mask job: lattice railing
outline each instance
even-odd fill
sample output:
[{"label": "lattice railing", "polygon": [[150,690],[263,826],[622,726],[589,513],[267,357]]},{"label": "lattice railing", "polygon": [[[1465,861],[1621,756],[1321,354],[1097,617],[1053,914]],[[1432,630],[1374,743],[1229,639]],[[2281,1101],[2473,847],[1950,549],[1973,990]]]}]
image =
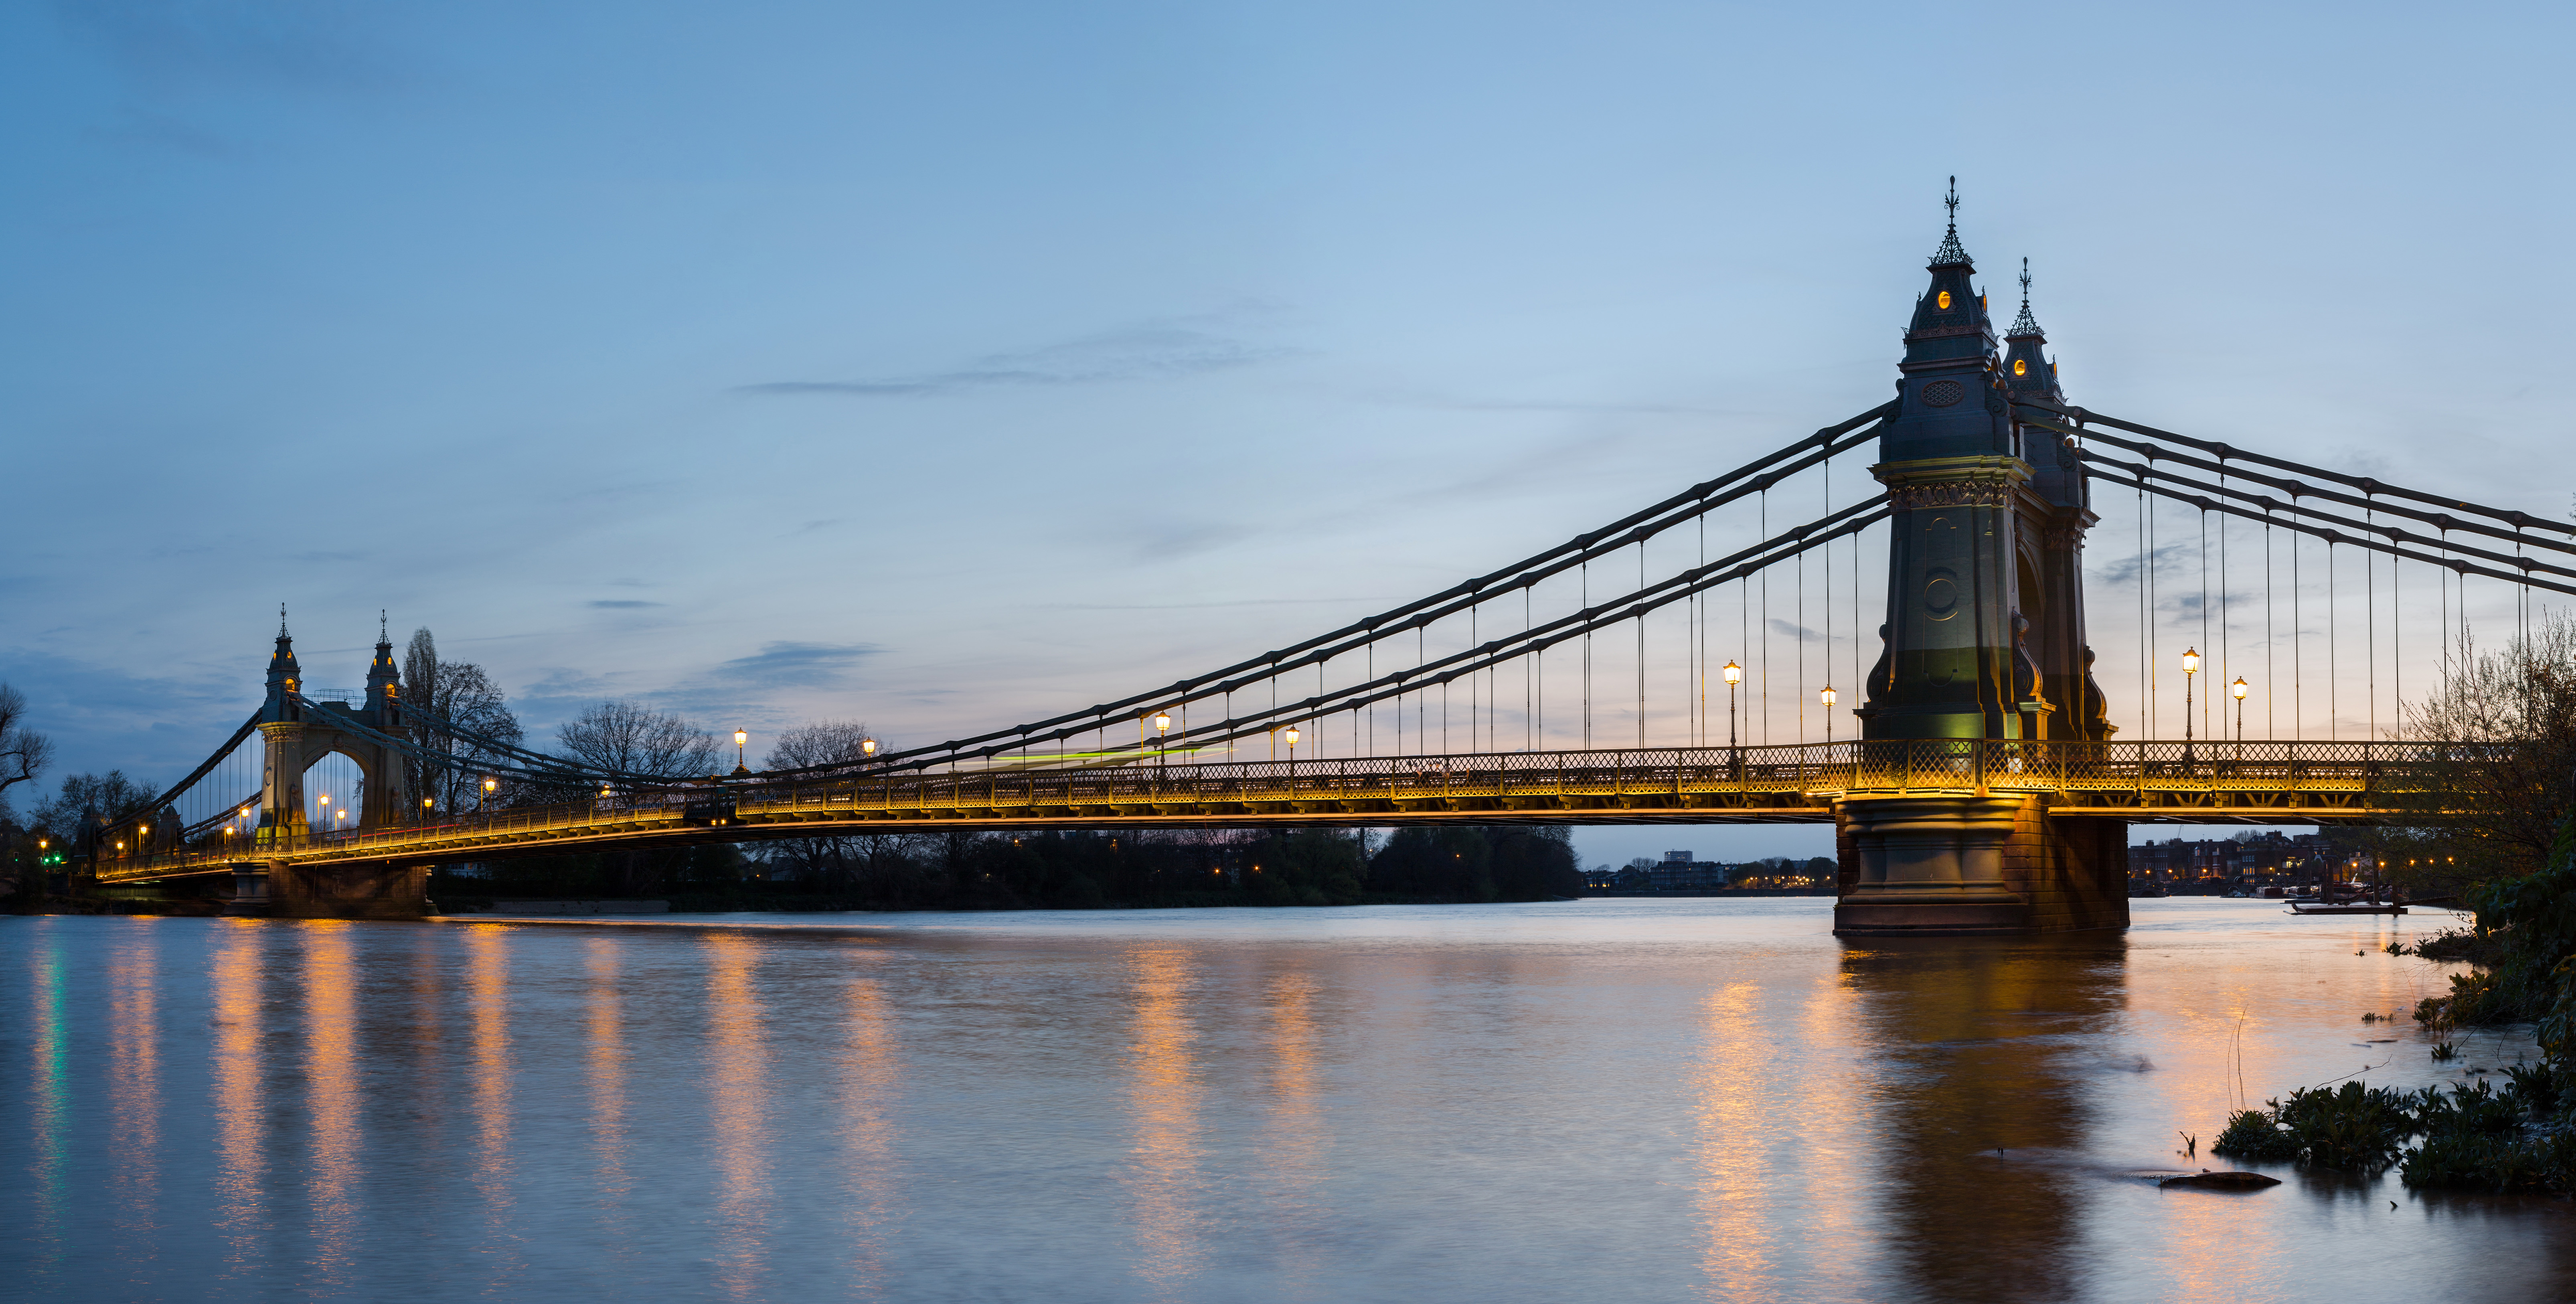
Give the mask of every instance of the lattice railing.
[{"label": "lattice railing", "polygon": [[2437,790],[2447,771],[2501,754],[2489,744],[2316,742],[2026,742],[2010,740],[1909,740],[1730,748],[1634,749],[1156,765],[1150,760],[1115,766],[1005,769],[794,783],[743,781],[691,784],[555,805],[514,808],[440,823],[337,833],[101,863],[101,878],[129,879],[200,870],[206,865],[281,857],[331,859],[444,853],[467,859],[480,845],[620,836],[655,826],[706,824],[714,836],[777,836],[779,823],[885,823],[925,817],[1012,822],[1149,817],[1257,818],[1293,812],[1385,816],[1391,823],[1423,811],[1661,807],[1710,811],[1820,809],[1843,797],[1876,793],[2053,792],[2073,804],[2151,807],[2235,794],[2282,799],[2387,797]]}]

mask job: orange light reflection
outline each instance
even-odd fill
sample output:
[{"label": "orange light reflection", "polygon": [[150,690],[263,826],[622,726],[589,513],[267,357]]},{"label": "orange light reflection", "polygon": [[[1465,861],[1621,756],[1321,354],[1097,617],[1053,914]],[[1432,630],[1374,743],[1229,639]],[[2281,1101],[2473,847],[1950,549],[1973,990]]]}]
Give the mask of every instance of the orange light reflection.
[{"label": "orange light reflection", "polygon": [[761,1009],[752,979],[759,947],[739,934],[715,933],[704,940],[711,957],[709,976],[709,1012],[714,1038],[708,1075],[714,1091],[711,1122],[721,1183],[718,1199],[718,1284],[735,1298],[756,1298],[765,1268],[765,1238],[769,1214],[766,1061],[760,1025]]},{"label": "orange light reflection", "polygon": [[243,1277],[258,1260],[268,1239],[262,1183],[262,1102],[260,1095],[261,956],[264,925],[248,920],[227,920],[216,950],[211,981],[215,1029],[213,1077],[217,1161],[215,1222],[227,1247],[224,1276]]},{"label": "orange light reflection", "polygon": [[1709,1299],[1755,1299],[1769,1296],[1773,1266],[1773,1236],[1766,1206],[1771,1187],[1759,1142],[1772,1124],[1759,1094],[1771,1056],[1759,1016],[1761,987],[1748,981],[1728,985],[1706,998],[1703,1017],[1705,1048],[1694,1094],[1699,1103],[1695,1125],[1701,1174],[1694,1201],[1704,1228],[1702,1297]]},{"label": "orange light reflection", "polygon": [[888,1004],[876,979],[854,980],[849,993],[850,1030],[842,1090],[845,1161],[849,1175],[849,1221],[852,1235],[851,1262],[853,1285],[870,1297],[883,1291],[890,1268],[886,1258],[895,1197],[892,1171],[894,1126],[892,1115],[898,1074],[896,1048]]},{"label": "orange light reflection", "polygon": [[1131,952],[1138,999],[1132,1058],[1131,1113],[1136,1121],[1134,1160],[1124,1180],[1133,1198],[1140,1245],[1138,1273],[1167,1296],[1179,1296],[1205,1257],[1196,1211],[1200,1151],[1197,1133],[1198,1087],[1190,1054],[1192,1031],[1184,1004],[1190,975],[1190,958],[1180,949],[1141,949]]},{"label": "orange light reflection", "polygon": [[344,1286],[352,1258],[356,1216],[351,1195],[358,1175],[359,1123],[359,1082],[355,1059],[356,983],[349,924],[338,921],[311,921],[301,930],[306,952],[304,1005],[308,1027],[306,1085],[310,1107],[312,1152],[309,1175],[311,1230],[317,1242],[314,1265],[319,1286]]}]

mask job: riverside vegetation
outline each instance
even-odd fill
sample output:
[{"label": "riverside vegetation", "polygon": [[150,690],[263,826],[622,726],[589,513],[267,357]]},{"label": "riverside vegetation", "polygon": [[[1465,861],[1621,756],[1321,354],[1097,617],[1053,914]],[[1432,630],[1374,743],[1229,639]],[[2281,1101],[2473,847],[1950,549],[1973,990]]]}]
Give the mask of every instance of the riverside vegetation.
[{"label": "riverside vegetation", "polygon": [[2432,1036],[2434,1061],[2458,1057],[2452,1033],[2472,1026],[2533,1023],[2542,1054],[2538,1065],[2512,1067],[2501,1091],[2481,1082],[2409,1093],[2347,1081],[2338,1088],[2302,1089],[2233,1115],[2214,1153],[2348,1170],[2381,1170],[2394,1162],[2410,1187],[2576,1194],[2576,619],[2553,613],[2501,653],[2468,657],[2449,671],[2437,691],[2406,710],[2410,737],[2509,743],[2509,763],[2461,764],[2417,812],[2371,832],[2384,873],[2425,895],[2453,893],[2475,911],[2471,927],[2422,940],[2411,951],[2428,959],[2468,962],[2447,994],[2422,1000],[2413,1016]]},{"label": "riverside vegetation", "polygon": [[2470,961],[2471,968],[2452,977],[2450,993],[2422,1001],[2413,1016],[2439,1039],[2430,1052],[2438,1061],[2456,1057],[2447,1034],[2460,1027],[2527,1022],[2535,1024],[2543,1058],[2537,1065],[2510,1067],[2501,1091],[2481,1082],[2409,1093],[2347,1081],[2339,1089],[2304,1089],[2233,1116],[2212,1151],[2244,1158],[2300,1162],[2325,1168],[2376,1172],[2394,1161],[2410,1187],[2576,1194],[2576,820],[2562,819],[2546,869],[2471,889],[2474,926],[2425,940],[2413,949],[2428,958]]}]

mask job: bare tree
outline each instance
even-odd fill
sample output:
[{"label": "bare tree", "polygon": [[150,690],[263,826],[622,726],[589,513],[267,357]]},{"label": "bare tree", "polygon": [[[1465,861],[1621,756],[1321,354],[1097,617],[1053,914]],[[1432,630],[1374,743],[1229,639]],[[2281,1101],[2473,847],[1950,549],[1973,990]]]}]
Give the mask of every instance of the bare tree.
[{"label": "bare tree", "polygon": [[[910,865],[902,835],[858,835],[784,840],[771,846],[767,853],[771,860],[806,878],[820,882],[834,892],[845,891],[862,876],[876,875],[892,864]],[[863,722],[825,720],[792,727],[779,735],[764,759],[764,768],[771,770],[853,763],[866,759],[865,741],[875,736]]]},{"label": "bare tree", "polygon": [[32,782],[51,761],[53,745],[47,737],[32,730],[25,722],[29,709],[23,693],[6,683],[0,683],[0,806],[5,806],[7,789],[22,783]]},{"label": "bare tree", "polygon": [[69,840],[83,839],[100,826],[147,810],[155,793],[115,769],[102,775],[80,774],[65,776],[56,797],[35,806],[30,815],[30,826]]},{"label": "bare tree", "polygon": [[[501,691],[477,663],[440,661],[430,629],[417,628],[404,651],[403,688],[406,699],[431,716],[500,743],[519,745],[525,734]],[[415,745],[430,758],[409,760],[415,791],[438,802],[440,809],[455,811],[475,806],[481,770],[494,756],[484,743],[456,734],[426,718],[414,718],[410,731]]]},{"label": "bare tree", "polygon": [[558,728],[559,754],[599,769],[671,780],[713,773],[718,748],[715,738],[683,718],[655,710],[630,698],[599,703]]},{"label": "bare tree", "polygon": [[764,768],[772,770],[802,768],[825,765],[857,763],[867,758],[865,743],[875,737],[863,721],[813,721],[788,729],[779,735],[764,759]]},{"label": "bare tree", "polygon": [[2405,875],[2429,886],[2527,874],[2546,863],[2559,821],[2576,797],[2576,618],[2552,613],[2499,653],[2472,653],[2451,664],[2434,692],[2406,707],[2403,738],[2459,745],[2426,751],[2424,792],[2393,794],[2392,800],[2414,808],[2378,839],[2376,854],[2394,870],[2403,861],[2442,866],[2439,873]]}]

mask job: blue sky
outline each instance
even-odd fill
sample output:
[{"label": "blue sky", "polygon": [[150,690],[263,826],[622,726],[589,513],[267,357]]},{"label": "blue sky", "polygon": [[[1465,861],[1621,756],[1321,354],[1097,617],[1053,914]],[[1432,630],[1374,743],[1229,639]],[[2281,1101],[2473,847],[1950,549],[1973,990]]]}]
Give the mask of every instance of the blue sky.
[{"label": "blue sky", "polygon": [[[493,671],[538,735],[591,699],[639,694],[724,730],[850,716],[918,742],[1085,704],[1280,644],[1536,550],[1884,398],[1949,174],[1960,175],[1962,235],[2001,302],[2024,255],[2074,399],[2110,413],[2562,517],[2569,499],[2568,12],[2549,6],[1240,5],[479,4],[89,0],[0,7],[1,303],[12,507],[0,556],[0,676],[29,692],[69,765],[175,778],[250,707],[281,600],[314,684],[357,683],[379,607]],[[1697,835],[1702,855],[1822,850],[1812,829]],[[1587,837],[1594,860],[1694,844],[1653,829]]]}]

